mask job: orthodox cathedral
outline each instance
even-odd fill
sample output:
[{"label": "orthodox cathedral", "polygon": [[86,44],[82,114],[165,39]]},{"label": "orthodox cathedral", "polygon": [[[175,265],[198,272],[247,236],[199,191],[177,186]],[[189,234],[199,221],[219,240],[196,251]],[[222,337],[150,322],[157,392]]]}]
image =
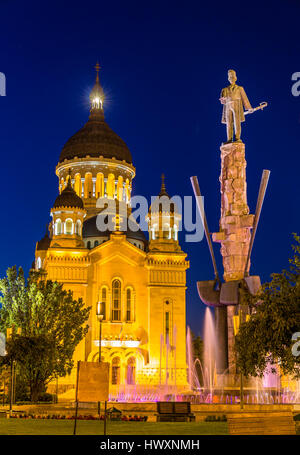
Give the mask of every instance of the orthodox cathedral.
[{"label": "orthodox cathedral", "polygon": [[[99,79],[99,65],[96,65],[96,81],[90,95],[90,114],[87,123],[67,141],[61,152],[56,169],[59,193],[51,209],[51,221],[48,234],[36,244],[35,259],[35,268],[43,270],[49,280],[58,281],[73,292],[74,299],[82,298],[85,304],[91,307],[88,333],[75,350],[73,372],[66,377],[59,379],[59,391],[64,392],[76,386],[76,360],[98,362],[101,346],[101,360],[110,363],[110,394],[116,395],[126,389],[156,390],[158,386],[174,386],[181,391],[188,390],[186,352],[186,271],[189,266],[186,255],[181,249],[178,239],[180,216],[175,205],[170,200],[163,180],[157,202],[161,197],[170,201],[169,206],[153,203],[146,218],[148,225],[149,241],[137,224],[127,222],[131,212],[131,193],[135,170],[131,154],[126,144],[105,122],[103,106],[104,94]],[[104,221],[110,221],[113,229],[102,229]],[[116,207],[115,213],[110,209],[111,205]],[[99,319],[99,307],[102,315]]]}]

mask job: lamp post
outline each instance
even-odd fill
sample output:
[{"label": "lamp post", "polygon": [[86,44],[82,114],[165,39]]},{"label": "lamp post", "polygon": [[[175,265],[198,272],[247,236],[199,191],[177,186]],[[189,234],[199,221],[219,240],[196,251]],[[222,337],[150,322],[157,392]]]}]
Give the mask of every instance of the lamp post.
[{"label": "lamp post", "polygon": [[[12,407],[15,400],[15,393],[16,373],[16,364],[15,360],[11,357],[10,368],[10,392],[9,413],[9,417],[12,417]],[[14,326],[10,328],[7,328],[6,332],[6,336],[7,340],[11,340],[15,334],[20,335],[21,335],[21,328],[17,328],[17,331]]]},{"label": "lamp post", "polygon": [[[101,361],[101,351],[102,331],[102,321],[104,317],[105,305],[106,304],[102,302],[98,302],[96,308],[96,312],[97,318],[99,322],[99,360],[98,358],[99,364]],[[101,404],[102,403],[98,402],[98,409],[99,421],[100,419],[100,408]]]}]

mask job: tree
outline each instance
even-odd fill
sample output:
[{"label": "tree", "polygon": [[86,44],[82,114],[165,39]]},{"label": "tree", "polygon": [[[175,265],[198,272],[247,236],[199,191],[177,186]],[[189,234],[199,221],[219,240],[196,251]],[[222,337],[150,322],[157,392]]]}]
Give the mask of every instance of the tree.
[{"label": "tree", "polygon": [[3,406],[7,399],[8,394],[8,390],[10,383],[10,372],[6,365],[4,365],[0,367],[0,402]]},{"label": "tree", "polygon": [[279,363],[281,370],[284,374],[290,374],[297,378],[300,378],[300,357],[293,347],[295,343],[295,334],[300,331],[300,237],[294,233],[294,238],[297,244],[293,245],[294,257],[289,260],[290,264],[289,270],[284,270],[280,273],[271,274],[272,281],[263,285],[260,293],[256,296],[247,295],[248,304],[253,310],[248,322],[242,324],[236,338],[235,347],[237,354],[237,364],[245,376],[262,376],[267,366],[275,371],[275,364]]},{"label": "tree", "polygon": [[85,324],[89,317],[90,307],[86,308],[82,299],[73,300],[72,292],[64,290],[62,284],[48,280],[39,272],[31,272],[27,281],[22,268],[17,271],[16,267],[12,267],[7,270],[7,276],[0,280],[0,331],[5,332],[8,327],[13,329],[12,335],[6,344],[7,355],[2,358],[2,363],[8,363],[16,359],[22,370],[23,376],[29,387],[32,401],[37,401],[39,394],[44,391],[47,384],[56,377],[62,377],[71,372],[74,363],[72,359],[76,346],[85,336],[89,327]]}]

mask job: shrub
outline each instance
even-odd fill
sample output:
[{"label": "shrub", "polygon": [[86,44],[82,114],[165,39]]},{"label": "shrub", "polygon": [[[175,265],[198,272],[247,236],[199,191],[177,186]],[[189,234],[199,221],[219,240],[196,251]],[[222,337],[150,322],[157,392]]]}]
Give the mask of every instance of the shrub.
[{"label": "shrub", "polygon": [[41,393],[38,397],[38,401],[41,402],[52,402],[53,400],[53,395],[49,393],[45,392]]}]

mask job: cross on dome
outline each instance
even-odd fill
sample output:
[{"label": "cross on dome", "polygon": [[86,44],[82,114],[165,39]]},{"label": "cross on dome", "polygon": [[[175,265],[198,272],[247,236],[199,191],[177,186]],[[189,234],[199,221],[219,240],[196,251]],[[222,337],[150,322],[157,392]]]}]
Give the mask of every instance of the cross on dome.
[{"label": "cross on dome", "polygon": [[96,79],[95,84],[90,94],[91,108],[91,112],[96,112],[103,111],[103,107],[104,95],[103,90],[100,84],[99,77],[100,65],[98,61],[94,67],[96,71]]}]

